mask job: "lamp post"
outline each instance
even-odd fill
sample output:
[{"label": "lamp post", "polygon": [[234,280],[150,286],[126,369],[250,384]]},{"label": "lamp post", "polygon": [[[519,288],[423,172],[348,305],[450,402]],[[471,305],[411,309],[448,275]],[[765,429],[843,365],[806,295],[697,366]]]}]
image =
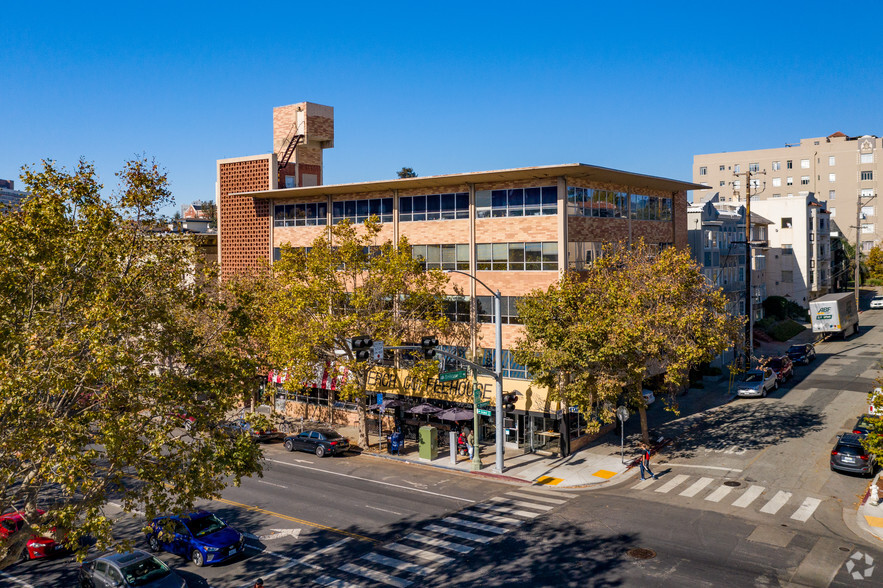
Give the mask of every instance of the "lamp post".
[{"label": "lamp post", "polygon": [[[503,473],[503,420],[502,395],[503,391],[502,382],[502,327],[501,304],[501,294],[499,290],[495,291],[476,277],[464,271],[448,269],[444,273],[457,273],[467,276],[487,289],[494,296],[495,336],[495,358],[494,377],[496,384],[495,436],[496,444],[496,468],[499,473]],[[473,468],[475,468],[476,461],[480,464],[477,447],[474,447]],[[477,424],[477,408],[476,406],[475,420]]]}]

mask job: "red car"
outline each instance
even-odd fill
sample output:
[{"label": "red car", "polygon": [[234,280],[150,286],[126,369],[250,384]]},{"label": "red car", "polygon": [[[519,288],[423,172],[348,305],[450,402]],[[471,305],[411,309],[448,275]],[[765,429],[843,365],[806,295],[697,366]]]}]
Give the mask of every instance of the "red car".
[{"label": "red car", "polygon": [[778,383],[780,384],[790,379],[793,375],[793,363],[787,355],[783,355],[783,356],[771,358],[765,365],[776,373]]},{"label": "red car", "polygon": [[[27,542],[26,547],[22,552],[21,559],[25,560],[49,557],[62,551],[64,547],[51,537],[40,537],[35,535]],[[23,526],[24,521],[21,515],[15,512],[0,515],[0,539],[6,539],[19,530]],[[40,510],[39,513],[44,515],[44,511]]]}]

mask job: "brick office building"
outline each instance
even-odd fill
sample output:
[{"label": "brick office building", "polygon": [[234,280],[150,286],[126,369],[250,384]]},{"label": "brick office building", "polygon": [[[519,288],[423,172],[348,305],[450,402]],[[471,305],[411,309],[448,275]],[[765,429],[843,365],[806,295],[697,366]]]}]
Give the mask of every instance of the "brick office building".
[{"label": "brick office building", "polygon": [[[222,274],[227,276],[272,262],[283,244],[304,248],[332,224],[346,218],[358,223],[375,213],[384,225],[381,238],[409,237],[415,257],[422,257],[428,267],[465,271],[502,293],[504,391],[518,393],[519,401],[506,419],[506,443],[534,451],[556,444],[550,431],[568,430],[559,426],[563,410],[541,390],[534,390],[523,367],[514,363],[508,350],[521,332],[515,302],[530,291],[549,286],[568,268],[579,269],[599,254],[603,243],[643,239],[661,246],[687,247],[687,190],[701,188],[691,183],[581,164],[568,164],[323,186],[322,149],[333,146],[333,108],[302,103],[274,109],[274,153],[218,161],[219,254]],[[486,363],[493,364],[494,328],[491,295],[467,276],[451,273],[450,315],[456,320],[473,321],[474,345],[485,349]],[[454,384],[437,387],[438,399],[469,402],[471,388]],[[567,418],[572,449],[576,449],[583,424],[578,414]],[[492,401],[492,379],[478,377]],[[454,284],[467,295],[459,301],[452,296]],[[470,300],[477,300],[475,316],[471,314]],[[403,391],[378,387],[376,391],[391,393]]]}]

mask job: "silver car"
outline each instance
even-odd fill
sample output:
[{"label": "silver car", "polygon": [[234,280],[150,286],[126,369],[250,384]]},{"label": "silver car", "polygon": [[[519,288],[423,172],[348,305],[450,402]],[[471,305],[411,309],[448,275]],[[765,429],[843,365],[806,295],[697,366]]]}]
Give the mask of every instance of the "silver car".
[{"label": "silver car", "polygon": [[778,382],[776,374],[772,369],[766,367],[752,370],[747,371],[737,385],[737,396],[744,397],[765,397],[769,391],[778,389]]},{"label": "silver car", "polygon": [[85,559],[79,569],[79,586],[83,588],[187,588],[187,582],[177,574],[169,569],[163,562],[150,554],[140,550],[135,550],[125,553],[115,553],[111,552]]}]

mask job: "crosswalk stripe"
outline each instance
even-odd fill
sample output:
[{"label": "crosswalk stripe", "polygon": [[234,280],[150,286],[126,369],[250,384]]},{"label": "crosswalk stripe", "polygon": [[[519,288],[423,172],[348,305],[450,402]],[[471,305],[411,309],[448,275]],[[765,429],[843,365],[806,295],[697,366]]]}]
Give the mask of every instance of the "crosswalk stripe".
[{"label": "crosswalk stripe", "polygon": [[783,491],[779,491],[769,502],[760,509],[760,512],[770,514],[774,514],[786,504],[792,495],[792,493]]},{"label": "crosswalk stripe", "polygon": [[399,570],[416,574],[423,575],[428,574],[433,568],[429,566],[424,566],[408,562],[373,552],[370,552],[362,556],[362,558],[372,562],[390,567]]},{"label": "crosswalk stripe", "polygon": [[343,544],[352,540],[352,537],[346,537],[332,544],[318,550],[314,551],[303,557],[300,561],[305,562],[330,551],[338,547]]},{"label": "crosswalk stripe", "polygon": [[640,481],[631,488],[634,489],[640,490],[645,488],[653,484],[656,480],[651,477],[645,479]]},{"label": "crosswalk stripe", "polygon": [[538,494],[542,494],[557,497],[562,497],[571,498],[575,495],[564,492],[551,490],[550,490],[543,486],[533,485],[527,486],[519,487],[519,491],[528,492]]},{"label": "crosswalk stripe", "polygon": [[554,504],[563,504],[567,502],[566,500],[556,499],[551,498],[546,496],[532,495],[524,493],[516,492],[512,491],[505,494],[508,496],[512,496],[525,499],[533,500],[537,500]]},{"label": "crosswalk stripe", "polygon": [[437,562],[443,564],[455,561],[453,558],[433,552],[398,543],[384,545],[384,548],[417,557]]},{"label": "crosswalk stripe", "polygon": [[668,492],[689,478],[688,475],[681,474],[675,476],[669,481],[664,484],[655,490],[657,492],[664,493]]},{"label": "crosswalk stripe", "polygon": [[481,535],[479,535],[444,526],[430,524],[423,528],[426,530],[432,531],[465,539],[482,543],[486,543],[490,541],[492,537]]},{"label": "crosswalk stripe", "polygon": [[441,547],[464,554],[472,551],[474,547],[453,542],[433,537],[426,536],[419,533],[411,533],[404,538],[430,545]]},{"label": "crosswalk stripe", "polygon": [[479,504],[472,508],[482,508],[499,512],[503,512],[526,518],[534,518],[543,513],[531,512],[517,509],[500,505],[484,504]]},{"label": "crosswalk stripe", "polygon": [[746,507],[758,497],[766,489],[763,487],[755,485],[749,487],[743,495],[731,504],[734,506],[742,508]]},{"label": "crosswalk stripe", "polygon": [[712,482],[714,478],[702,477],[691,485],[686,489],[678,495],[688,497],[693,497],[697,494]]},{"label": "crosswalk stripe", "polygon": [[479,523],[469,520],[452,517],[444,517],[443,521],[487,532],[498,534],[504,534],[509,530],[505,528],[497,526]]},{"label": "crosswalk stripe", "polygon": [[331,577],[326,575],[315,577],[314,582],[327,587],[332,588],[359,588],[357,585],[346,582],[346,581]]},{"label": "crosswalk stripe", "polygon": [[719,502],[725,497],[729,494],[732,489],[731,487],[725,486],[722,485],[709,495],[705,497],[705,500],[713,502]]},{"label": "crosswalk stripe", "polygon": [[361,576],[375,581],[394,586],[398,588],[405,588],[413,583],[409,580],[403,579],[386,573],[356,565],[351,563],[347,563],[337,568],[352,574]]},{"label": "crosswalk stripe", "polygon": [[521,525],[524,521],[517,519],[480,511],[472,510],[462,510],[457,514],[488,520],[499,523],[512,525],[516,526]]},{"label": "crosswalk stripe", "polygon": [[508,499],[504,497],[493,497],[488,500],[495,502],[501,502],[509,505],[516,506],[524,508],[530,508],[540,510],[551,510],[553,507],[549,505],[546,505],[530,503],[514,500]]},{"label": "crosswalk stripe", "polygon": [[820,504],[821,500],[811,497],[807,497],[801,505],[790,518],[803,522],[806,522]]}]

